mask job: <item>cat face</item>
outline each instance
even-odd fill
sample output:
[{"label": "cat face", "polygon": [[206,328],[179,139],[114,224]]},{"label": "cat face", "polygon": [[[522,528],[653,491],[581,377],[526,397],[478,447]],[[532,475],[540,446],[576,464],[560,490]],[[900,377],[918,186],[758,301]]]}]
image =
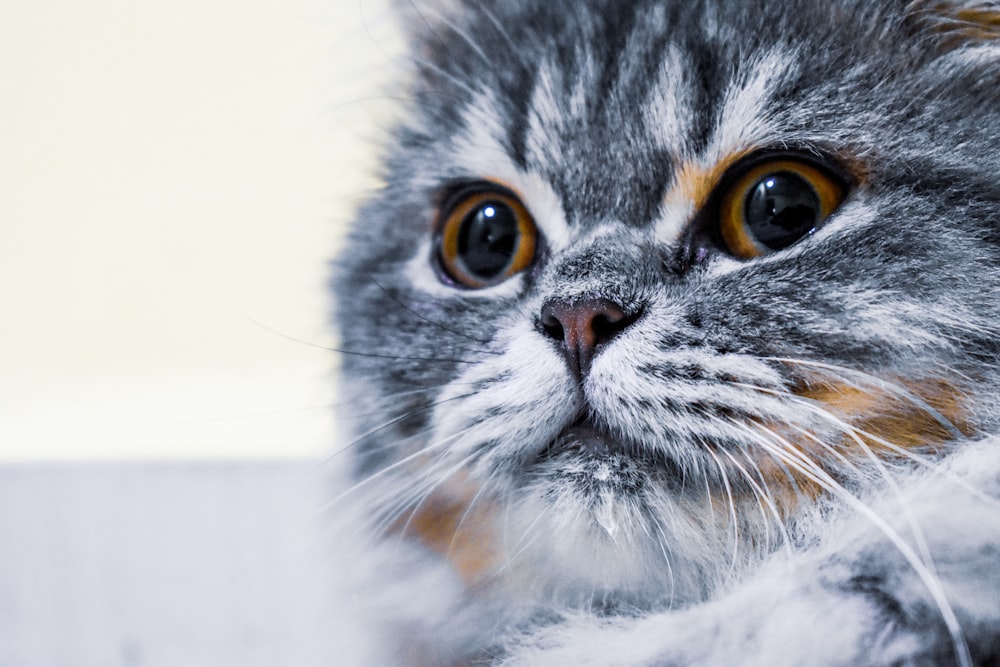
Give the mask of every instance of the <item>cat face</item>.
[{"label": "cat face", "polygon": [[796,521],[824,501],[878,483],[885,468],[930,455],[997,423],[997,324],[1000,320],[1000,39],[996,13],[956,6],[898,2],[698,3],[590,1],[569,6],[541,1],[470,3],[420,16],[409,117],[398,129],[385,161],[385,187],[361,210],[335,279],[346,391],[362,416],[355,448],[381,528],[410,535],[449,557],[469,583],[497,582],[585,600],[610,592],[634,601],[700,599],[741,565],[794,535]]}]

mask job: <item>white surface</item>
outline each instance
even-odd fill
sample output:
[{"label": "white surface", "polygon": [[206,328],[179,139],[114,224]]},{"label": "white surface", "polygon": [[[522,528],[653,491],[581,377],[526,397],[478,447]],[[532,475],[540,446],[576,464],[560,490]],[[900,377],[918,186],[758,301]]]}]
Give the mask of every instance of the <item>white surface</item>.
[{"label": "white surface", "polygon": [[398,49],[398,36],[381,0],[37,0],[6,4],[0,24],[0,316],[0,461],[139,458],[316,457],[330,446],[329,420],[293,412],[333,401],[329,376],[336,359],[320,348],[333,344],[328,328],[327,264],[356,201],[372,186],[373,143],[387,108],[378,90],[400,71],[388,55]]},{"label": "white surface", "polygon": [[310,464],[167,464],[139,465],[7,467],[0,472],[0,663],[4,667],[335,667],[367,664],[357,651],[361,636],[349,598],[337,589],[338,551],[324,536],[326,523],[318,512],[326,500],[325,482],[330,470]]}]

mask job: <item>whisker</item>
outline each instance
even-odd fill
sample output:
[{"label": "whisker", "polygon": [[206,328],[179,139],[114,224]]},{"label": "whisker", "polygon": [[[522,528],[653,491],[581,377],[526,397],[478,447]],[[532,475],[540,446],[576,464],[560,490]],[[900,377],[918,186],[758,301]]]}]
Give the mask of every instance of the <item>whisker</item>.
[{"label": "whisker", "polygon": [[337,416],[341,419],[358,419],[366,417],[381,416],[392,409],[388,404],[399,399],[436,393],[443,389],[439,384],[425,387],[405,390],[380,396],[379,401],[381,405],[373,407],[368,411],[364,412],[344,413],[342,409],[354,406],[356,400],[345,400],[332,403],[325,406],[338,411]]},{"label": "whisker", "polygon": [[[822,416],[827,417],[840,427],[850,436],[866,455],[878,471],[882,480],[889,488],[900,504],[901,510],[910,529],[924,563],[936,577],[936,570],[925,537],[900,488],[883,463],[863,440],[850,430],[849,426],[824,410],[817,408]],[[860,473],[860,469],[838,450],[815,435],[796,425],[790,424],[791,428],[824,449],[827,453],[841,461],[844,465]]]},{"label": "whisker", "polygon": [[[466,333],[455,330],[425,316],[413,309],[393,294],[385,287],[370,273],[367,273],[369,279],[392,300],[404,309],[428,324],[450,333],[479,343],[485,345],[490,343],[490,341],[477,338]],[[488,354],[499,355],[503,353],[497,351],[477,349],[470,350],[461,348],[455,348],[467,351]]]},{"label": "whisker", "polygon": [[873,523],[892,543],[911,566],[930,594],[942,616],[952,641],[957,662],[963,667],[972,667],[973,663],[962,629],[937,577],[925,565],[909,544],[879,515],[835,480],[820,466],[780,435],[760,424],[756,424],[757,428],[765,432],[783,447],[777,447],[756,431],[745,425],[736,422],[771,455],[782,459]]},{"label": "whisker", "polygon": [[[446,70],[430,61],[418,57],[410,53],[406,59],[416,65],[432,70],[441,77],[446,79],[456,86],[468,93],[471,98],[479,98],[483,93],[473,88],[468,84],[454,76]],[[439,90],[433,90],[433,94],[443,99],[451,99],[460,103],[465,101],[456,96],[445,93]]]},{"label": "whisker", "polygon": [[842,420],[833,415],[813,401],[783,390],[777,390],[746,383],[735,382],[731,384],[767,394],[783,398],[801,405],[812,411],[817,415],[847,430],[872,441],[902,457],[929,470],[933,473],[945,477],[978,499],[994,505],[1000,506],[1000,501],[985,494],[960,477],[929,460],[916,454],[911,451],[868,431],[861,429]]},{"label": "whisker", "polygon": [[847,382],[847,375],[893,394],[898,398],[903,399],[919,408],[934,419],[956,439],[964,439],[964,435],[951,421],[938,410],[921,398],[899,384],[850,368],[827,363],[799,359],[779,357],[764,357],[765,360],[820,369],[838,374],[837,378]]},{"label": "whisker", "polygon": [[[382,509],[378,512],[383,518],[374,525],[376,534],[383,534],[423,495],[426,499],[425,491],[432,492],[435,487],[452,477],[454,473],[442,472],[450,463],[448,457],[439,457],[438,459],[421,467],[417,475],[408,477],[405,485],[399,486],[399,480],[393,480],[385,483],[399,487],[393,490],[395,496],[387,500],[380,492],[378,503]],[[448,443],[465,435],[475,429],[477,425],[472,425],[443,439],[440,443],[435,443],[434,448],[443,443]],[[474,452],[463,461],[470,460],[478,454]],[[419,509],[415,506],[411,513],[411,517]],[[421,453],[429,449],[425,448]]]},{"label": "whisker", "polygon": [[543,514],[538,514],[525,528],[518,540],[511,549],[506,549],[505,567],[509,570],[513,570],[513,562],[536,541],[537,535],[528,539],[529,535],[543,518]]},{"label": "whisker", "polygon": [[480,487],[469,503],[466,509],[457,523],[453,532],[453,536],[446,553],[450,556],[455,548],[458,537],[465,522],[470,515],[477,501],[483,496],[497,472],[495,469],[480,485]]},{"label": "whisker", "polygon": [[[851,431],[847,433],[862,450],[878,471],[883,481],[888,487],[899,502],[903,514],[925,564],[932,572],[936,573],[931,555],[924,534],[910,508],[900,488],[883,463],[863,440]],[[818,438],[812,437],[811,439],[831,454],[837,455],[835,449]],[[843,461],[849,465],[854,465],[846,461],[846,457],[840,456]],[[807,438],[812,434],[805,433]]]},{"label": "whisker", "polygon": [[[504,40],[507,44],[509,54],[519,54],[522,50],[516,46],[510,34],[503,26],[494,13],[480,0],[472,0],[478,10],[492,24],[496,31]],[[526,68],[528,64],[519,58],[517,62],[522,68]]]},{"label": "whisker", "polygon": [[908,450],[867,431],[848,424],[844,424],[850,431],[875,442],[898,455],[926,468],[932,473],[946,478],[981,501],[1000,507],[1000,501],[984,493],[957,475],[937,464]]},{"label": "whisker", "polygon": [[422,497],[410,511],[407,520],[399,531],[399,535],[401,540],[405,537],[414,517],[417,515],[424,504],[433,494],[435,489],[441,486],[477,457],[480,452],[473,452],[463,458],[456,464],[443,473],[436,473],[437,481],[430,485]]},{"label": "whisker", "polygon": [[383,477],[390,472],[401,467],[430,452],[440,449],[453,440],[465,434],[470,429],[467,429],[446,437],[436,443],[428,445],[413,453],[379,470],[353,485],[320,508],[319,513],[328,511],[343,499],[360,489]]},{"label": "whisker", "polygon": [[393,355],[350,350],[317,344],[282,333],[248,317],[251,322],[269,332],[288,340],[314,348],[346,355],[401,361],[416,361],[462,363],[472,364],[477,362],[472,360],[446,357],[428,357]]},{"label": "whisker", "polygon": [[[479,392],[471,392],[440,400],[407,412],[400,416],[394,418],[373,428],[361,435],[357,437],[349,443],[327,457],[317,465],[322,466],[329,464],[347,451],[357,446],[371,436],[422,412],[433,409],[449,402],[474,396]],[[388,443],[388,447],[394,443]]]},{"label": "whisker", "polygon": [[[456,26],[448,17],[441,13],[432,10],[436,21],[446,26],[450,32],[460,39],[476,53],[482,61],[491,71],[495,71],[495,64],[470,37]],[[408,0],[410,4],[414,9],[424,20],[430,30],[436,34],[433,26],[424,17],[421,11],[412,0]]]},{"label": "whisker", "polygon": [[702,470],[701,473],[705,486],[706,496],[708,503],[709,514],[710,520],[710,524],[713,528],[717,526],[712,493],[711,485],[707,471]]},{"label": "whisker", "polygon": [[672,605],[675,599],[676,593],[676,582],[674,570],[672,566],[670,557],[666,546],[668,542],[665,532],[662,526],[655,516],[650,517],[650,520],[659,537],[655,540],[657,545],[664,558],[664,562],[667,568],[670,585],[670,600]]},{"label": "whisker", "polygon": [[768,514],[769,510],[781,532],[786,547],[791,541],[784,527],[784,523],[772,500],[766,495],[760,485],[756,482],[743,465],[738,462],[731,452],[723,448],[722,453],[726,455],[750,486],[762,516],[765,535],[765,544],[772,545],[771,528]]},{"label": "whisker", "polygon": [[[788,532],[783,519],[778,510],[777,503],[772,490],[758,463],[754,459],[744,448],[740,448],[740,452],[745,460],[757,474],[759,486],[748,472],[730,455],[733,463],[739,467],[748,481],[763,494],[763,498],[771,512],[782,537],[783,544],[786,551],[790,553],[792,540]],[[798,493],[797,484],[795,488]]]},{"label": "whisker", "polygon": [[732,576],[736,571],[739,548],[739,528],[734,497],[728,475],[723,464],[710,447],[705,449],[718,466],[721,475],[728,502],[730,517],[733,533],[733,549],[731,554],[730,569],[728,576]]},{"label": "whisker", "polygon": [[407,4],[414,10],[429,31],[434,32],[433,27],[424,15],[417,3],[413,0],[407,0]]},{"label": "whisker", "polygon": [[372,535],[378,539],[383,539],[391,532],[397,533],[399,541],[403,541],[412,520],[419,512],[424,502],[434,495],[436,489],[446,483],[450,477],[445,470],[444,460],[440,460],[421,472],[419,478],[410,479],[407,486],[394,490],[394,496],[388,501],[380,495],[379,500],[382,504],[371,523]]}]

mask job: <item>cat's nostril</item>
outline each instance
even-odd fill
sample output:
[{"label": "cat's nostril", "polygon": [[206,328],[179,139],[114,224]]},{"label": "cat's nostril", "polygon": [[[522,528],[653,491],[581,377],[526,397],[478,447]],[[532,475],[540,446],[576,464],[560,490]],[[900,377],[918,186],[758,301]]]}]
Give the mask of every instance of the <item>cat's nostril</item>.
[{"label": "cat's nostril", "polygon": [[615,336],[623,330],[622,324],[625,320],[624,313],[617,314],[610,316],[604,313],[600,313],[594,317],[591,323],[591,327],[596,340],[598,344],[611,340]]},{"label": "cat's nostril", "polygon": [[563,327],[560,321],[551,310],[547,311],[543,306],[541,321],[541,325],[544,331],[548,336],[557,341],[563,341],[565,334]]},{"label": "cat's nostril", "polygon": [[636,320],[635,316],[629,317],[619,305],[610,300],[602,298],[590,298],[571,301],[551,299],[544,303],[540,315],[540,325],[545,334],[559,343],[571,368],[577,376],[581,377],[589,371],[591,361],[601,346],[610,341]]}]

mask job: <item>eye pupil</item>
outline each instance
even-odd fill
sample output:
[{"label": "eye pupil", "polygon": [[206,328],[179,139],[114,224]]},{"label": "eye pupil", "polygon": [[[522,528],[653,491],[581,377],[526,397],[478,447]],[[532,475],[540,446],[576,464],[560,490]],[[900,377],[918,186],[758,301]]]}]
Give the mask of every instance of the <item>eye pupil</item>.
[{"label": "eye pupil", "polygon": [[529,268],[535,262],[538,237],[537,229],[531,216],[516,194],[495,183],[487,181],[469,185],[448,197],[439,212],[435,242],[436,246],[435,261],[441,279],[451,286],[472,289],[481,289],[499,284]]},{"label": "eye pupil", "polygon": [[517,246],[519,234],[519,228],[516,214],[505,203],[489,201],[483,204],[471,212],[462,222],[458,237],[457,258],[466,272],[483,281],[490,281],[503,274],[513,260]]},{"label": "eye pupil", "polygon": [[792,172],[782,171],[765,176],[750,190],[746,200],[744,212],[747,226],[757,242],[773,251],[786,248],[816,228],[820,221],[821,211],[820,197],[806,179]]}]

